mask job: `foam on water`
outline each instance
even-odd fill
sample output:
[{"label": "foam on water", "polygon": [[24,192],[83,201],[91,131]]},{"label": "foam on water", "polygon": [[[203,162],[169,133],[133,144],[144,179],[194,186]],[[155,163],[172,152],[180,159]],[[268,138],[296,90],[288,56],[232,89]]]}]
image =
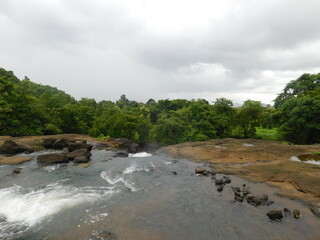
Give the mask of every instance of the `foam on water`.
[{"label": "foam on water", "polygon": [[[83,188],[77,188],[70,186],[63,186],[58,183],[54,184],[51,184],[39,190],[25,189],[19,186],[15,186],[8,188],[0,189],[0,197],[1,201],[0,208],[0,216],[4,217],[6,223],[18,223],[24,225],[33,226],[40,222],[44,219],[66,209],[71,208],[76,205],[84,202],[95,201],[103,197],[103,198],[114,195],[115,191],[111,188],[106,188],[102,189],[89,187]],[[4,225],[0,222],[0,227]]]},{"label": "foam on water", "polygon": [[138,163],[134,163],[134,164],[126,168],[123,172],[123,174],[130,174],[134,172],[144,171],[146,172],[150,172],[150,169],[146,167],[141,167],[136,164]]},{"label": "foam on water", "polygon": [[132,191],[134,192],[140,190],[136,188],[135,189],[134,183],[128,180],[121,176],[116,176],[112,178],[106,171],[102,171],[100,175],[105,181],[112,185],[115,185],[119,183],[121,184],[119,185],[123,184],[127,187]]},{"label": "foam on water", "polygon": [[307,163],[316,165],[320,165],[320,161],[313,160],[301,161],[298,157],[294,156],[289,159],[292,161],[294,161],[303,163]]},{"label": "foam on water", "polygon": [[132,154],[130,152],[129,157],[148,157],[152,156],[152,154],[145,152],[138,152],[140,153]]}]

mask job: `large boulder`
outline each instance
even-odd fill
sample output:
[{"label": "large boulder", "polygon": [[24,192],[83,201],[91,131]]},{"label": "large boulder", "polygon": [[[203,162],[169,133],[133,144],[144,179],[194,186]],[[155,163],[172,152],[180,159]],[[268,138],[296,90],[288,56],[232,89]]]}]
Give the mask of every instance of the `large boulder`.
[{"label": "large boulder", "polygon": [[15,154],[25,152],[33,152],[32,149],[30,149],[24,146],[20,145],[19,145],[15,142],[11,140],[6,140],[0,147],[0,153],[9,154]]},{"label": "large boulder", "polygon": [[43,140],[42,145],[44,148],[49,149],[53,148],[53,146],[56,140],[57,142],[57,139],[55,138],[48,138]]},{"label": "large boulder", "polygon": [[38,163],[47,164],[67,163],[69,162],[69,160],[66,153],[55,153],[53,154],[46,154],[40,155],[37,157],[37,161]]},{"label": "large boulder", "polygon": [[84,142],[78,142],[70,143],[68,144],[68,148],[69,152],[72,152],[79,149],[86,149],[90,151],[91,151],[93,146],[89,144],[88,145],[86,141],[82,141]]},{"label": "large boulder", "polygon": [[[85,149],[79,149],[77,150],[76,150],[67,154],[68,159],[71,160],[77,161],[76,158],[77,160],[78,158],[78,162],[80,157],[81,161],[80,159],[81,162],[88,162],[91,156],[91,154],[89,150]],[[81,157],[85,157],[86,159],[87,160],[83,161],[83,158]]]},{"label": "large boulder", "polygon": [[53,147],[51,148],[58,149],[62,149],[68,147],[68,143],[67,140],[62,138],[63,139],[59,139],[57,140],[53,143]]}]

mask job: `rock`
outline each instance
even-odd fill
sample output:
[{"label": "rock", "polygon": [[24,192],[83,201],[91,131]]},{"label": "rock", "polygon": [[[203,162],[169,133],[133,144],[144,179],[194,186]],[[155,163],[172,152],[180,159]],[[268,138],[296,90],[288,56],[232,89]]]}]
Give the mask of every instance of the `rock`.
[{"label": "rock", "polygon": [[79,167],[86,168],[90,166],[90,163],[79,163],[81,164],[77,164],[76,167]]},{"label": "rock", "polygon": [[299,210],[298,209],[294,209],[293,212],[293,217],[296,219],[302,218],[300,217],[302,216]]},{"label": "rock", "polygon": [[247,188],[243,188],[242,190],[242,194],[245,196],[249,194],[250,194],[250,192]]},{"label": "rock", "polygon": [[195,174],[199,174],[203,175],[203,173],[207,170],[205,168],[198,166],[197,166],[195,170]]},{"label": "rock", "polygon": [[114,157],[128,157],[129,153],[128,152],[123,150],[118,150],[120,151],[117,151]]},{"label": "rock", "polygon": [[53,145],[56,140],[57,142],[57,139],[55,138],[48,138],[44,140],[43,139],[42,146],[47,149],[53,148]]},{"label": "rock", "polygon": [[12,172],[14,174],[20,174],[21,173],[21,169],[23,168],[14,168]]},{"label": "rock", "polygon": [[86,163],[90,161],[90,157],[86,156],[78,156],[74,158],[73,161],[75,163]]},{"label": "rock", "polygon": [[133,144],[132,143],[128,149],[128,152],[131,153],[137,153],[139,149],[139,145],[134,143]]},{"label": "rock", "polygon": [[224,185],[221,185],[217,187],[217,191],[220,192],[222,192],[224,187],[222,186]]},{"label": "rock", "polygon": [[53,147],[51,148],[58,149],[62,149],[66,147],[68,147],[68,143],[67,143],[66,139],[62,139],[64,138],[56,140],[53,144]]},{"label": "rock", "polygon": [[20,164],[24,162],[30,161],[33,158],[28,157],[16,156],[10,156],[8,157],[0,156],[0,165],[15,165]]},{"label": "rock", "polygon": [[67,163],[70,161],[65,153],[55,153],[53,154],[44,154],[37,157],[37,161],[38,163],[47,164],[66,163]]},{"label": "rock", "polygon": [[128,149],[132,143],[132,141],[128,139],[124,138],[112,138],[108,140],[110,143],[117,147],[121,149]]},{"label": "rock", "polygon": [[69,152],[72,152],[79,149],[86,149],[90,151],[91,151],[93,146],[89,144],[88,144],[85,142],[82,142],[78,143],[70,143],[68,144],[68,148]]},{"label": "rock", "polygon": [[9,154],[15,154],[24,152],[32,150],[24,146],[20,145],[19,145],[15,142],[11,140],[6,140],[0,147],[0,153]]},{"label": "rock", "polygon": [[285,217],[290,216],[291,216],[291,212],[288,208],[284,208],[283,210],[284,214]]},{"label": "rock", "polygon": [[216,180],[216,177],[214,176],[211,177],[212,180]]},{"label": "rock", "polygon": [[236,195],[235,194],[234,200],[239,202],[243,202],[244,198],[244,197]]},{"label": "rock", "polygon": [[272,210],[268,212],[267,215],[269,218],[269,219],[274,220],[281,220],[283,219],[283,215],[281,210]]},{"label": "rock", "polygon": [[224,183],[222,179],[216,179],[215,181],[215,185],[220,186],[224,185]]},{"label": "rock", "polygon": [[173,174],[176,175],[177,175],[177,172],[176,171],[172,171]]},{"label": "rock", "polygon": [[102,231],[99,235],[99,240],[117,240],[117,239],[113,233],[106,231]]},{"label": "rock", "polygon": [[85,149],[80,149],[73,151],[69,153],[67,153],[67,158],[68,156],[69,160],[72,160],[78,157],[84,156],[88,158],[88,160],[91,156],[91,154],[89,150]]},{"label": "rock", "polygon": [[230,184],[231,183],[231,179],[229,177],[225,176],[224,175],[222,180],[224,184]]},{"label": "rock", "polygon": [[268,195],[264,194],[263,195],[259,195],[255,196],[254,197],[249,199],[250,198],[247,198],[247,202],[252,205],[255,206],[257,206],[271,204],[270,200],[269,202],[268,199]]}]

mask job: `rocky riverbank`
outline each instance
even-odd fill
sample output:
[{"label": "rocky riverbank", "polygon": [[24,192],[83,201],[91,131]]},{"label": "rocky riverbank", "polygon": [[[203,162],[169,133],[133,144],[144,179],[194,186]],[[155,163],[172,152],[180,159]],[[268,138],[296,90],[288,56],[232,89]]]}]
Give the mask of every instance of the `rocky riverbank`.
[{"label": "rocky riverbank", "polygon": [[[320,200],[320,166],[312,163],[318,163],[312,160],[319,158],[315,153],[320,152],[320,144],[312,145],[289,145],[281,142],[250,139],[221,139],[202,142],[195,142],[179,144],[166,147],[165,149],[168,154],[177,158],[186,158],[195,161],[208,163],[216,172],[226,174],[236,175],[251,181],[268,183],[281,189],[280,195],[301,200],[311,205],[311,209],[315,214],[319,216]],[[308,163],[304,160],[311,160]]]}]

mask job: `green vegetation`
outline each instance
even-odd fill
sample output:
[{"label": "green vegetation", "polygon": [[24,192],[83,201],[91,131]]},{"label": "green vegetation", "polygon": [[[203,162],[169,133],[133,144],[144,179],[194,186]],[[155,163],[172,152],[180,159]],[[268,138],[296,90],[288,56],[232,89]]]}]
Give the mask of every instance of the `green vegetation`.
[{"label": "green vegetation", "polygon": [[290,141],[294,143],[309,143],[320,142],[320,94],[319,83],[320,75],[313,75],[305,74],[296,80],[290,82],[275,100],[275,107],[269,106],[265,107],[258,101],[248,100],[239,108],[234,107],[231,100],[224,98],[217,99],[212,105],[204,99],[190,100],[179,99],[171,100],[159,100],[149,99],[146,104],[127,99],[123,94],[117,102],[107,101],[97,102],[93,99],[83,98],[77,101],[70,95],[51,86],[45,86],[31,82],[27,77],[20,81],[12,72],[0,68],[0,135],[9,135],[13,136],[70,133],[88,134],[103,140],[111,138],[128,138],[139,143],[145,143],[149,141],[154,141],[161,144],[172,144],[190,141],[200,141],[217,138],[234,137],[242,138],[253,137],[261,139],[280,140]]}]

